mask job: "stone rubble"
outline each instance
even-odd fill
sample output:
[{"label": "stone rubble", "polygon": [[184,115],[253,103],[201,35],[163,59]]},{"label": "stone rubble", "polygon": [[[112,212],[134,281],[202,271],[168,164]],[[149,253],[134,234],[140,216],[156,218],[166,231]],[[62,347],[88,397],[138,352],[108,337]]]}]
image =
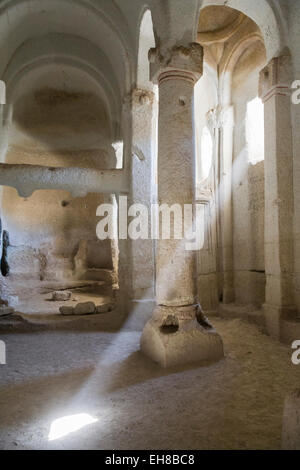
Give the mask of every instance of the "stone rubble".
[{"label": "stone rubble", "polygon": [[104,304],[96,306],[93,302],[80,302],[82,303],[78,303],[75,307],[71,306],[62,306],[58,309],[62,315],[85,315],[96,314],[107,313],[115,309],[115,304],[111,302]]}]

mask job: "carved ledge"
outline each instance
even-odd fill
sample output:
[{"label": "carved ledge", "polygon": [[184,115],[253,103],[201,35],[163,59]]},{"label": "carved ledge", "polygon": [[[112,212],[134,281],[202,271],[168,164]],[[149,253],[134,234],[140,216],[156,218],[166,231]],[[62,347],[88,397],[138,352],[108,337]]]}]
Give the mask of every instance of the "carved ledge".
[{"label": "carved ledge", "polygon": [[191,43],[189,47],[179,46],[175,46],[171,49],[163,56],[158,48],[154,48],[149,50],[150,74],[150,79],[154,83],[159,83],[162,78],[170,77],[170,76],[183,78],[191,80],[195,82],[203,75],[203,48],[197,43]]},{"label": "carved ledge", "polygon": [[20,196],[26,198],[31,196],[34,191],[42,189],[61,190],[69,191],[75,197],[83,197],[90,193],[106,193],[111,194],[128,193],[128,183],[126,175],[124,171],[120,169],[106,170],[100,170],[76,167],[50,167],[37,165],[23,164],[6,164],[0,163],[0,185],[14,187],[18,192]]}]

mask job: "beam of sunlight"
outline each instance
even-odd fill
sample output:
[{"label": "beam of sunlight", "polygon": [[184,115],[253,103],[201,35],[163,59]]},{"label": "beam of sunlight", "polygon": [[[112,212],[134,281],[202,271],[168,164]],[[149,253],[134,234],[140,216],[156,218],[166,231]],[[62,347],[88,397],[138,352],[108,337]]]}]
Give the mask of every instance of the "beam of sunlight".
[{"label": "beam of sunlight", "polygon": [[59,439],[73,432],[77,431],[86,426],[94,423],[99,420],[86,413],[78,414],[67,416],[54,420],[51,425],[49,434],[48,438],[50,442],[54,440]]}]

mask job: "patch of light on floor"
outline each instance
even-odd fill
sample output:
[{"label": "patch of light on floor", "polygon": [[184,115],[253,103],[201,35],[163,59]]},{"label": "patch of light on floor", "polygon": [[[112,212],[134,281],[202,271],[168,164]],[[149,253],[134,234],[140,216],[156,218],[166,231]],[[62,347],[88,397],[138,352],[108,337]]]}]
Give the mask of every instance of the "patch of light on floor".
[{"label": "patch of light on floor", "polygon": [[98,420],[90,415],[85,413],[78,414],[67,416],[54,420],[51,425],[49,434],[48,438],[50,442],[54,440],[59,439],[71,433],[79,430],[85,426],[97,422]]}]

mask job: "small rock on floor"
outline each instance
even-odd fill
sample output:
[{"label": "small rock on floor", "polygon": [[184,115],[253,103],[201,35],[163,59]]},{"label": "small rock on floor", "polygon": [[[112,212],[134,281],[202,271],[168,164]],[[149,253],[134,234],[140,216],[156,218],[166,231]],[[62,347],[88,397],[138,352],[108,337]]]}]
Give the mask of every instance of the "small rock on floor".
[{"label": "small rock on floor", "polygon": [[74,308],[71,306],[63,306],[59,308],[60,313],[63,315],[73,315],[74,313]]},{"label": "small rock on floor", "polygon": [[91,314],[95,313],[95,308],[96,310],[95,304],[92,302],[81,302],[83,303],[78,303],[74,308],[74,314],[76,315],[80,315]]},{"label": "small rock on floor", "polygon": [[64,315],[84,315],[98,313],[96,314],[102,313],[106,313],[111,311],[115,308],[115,304],[111,302],[109,303],[103,304],[96,307],[94,303],[89,301],[90,302],[84,302],[78,303],[75,307],[71,306],[61,306],[59,309],[61,314]]},{"label": "small rock on floor", "polygon": [[55,301],[65,301],[70,300],[72,293],[69,291],[54,291],[52,294],[52,300]]},{"label": "small rock on floor", "polygon": [[106,313],[111,311],[114,310],[115,306],[115,304],[111,303],[107,303],[105,304],[101,304],[103,305],[96,306],[96,313]]}]

